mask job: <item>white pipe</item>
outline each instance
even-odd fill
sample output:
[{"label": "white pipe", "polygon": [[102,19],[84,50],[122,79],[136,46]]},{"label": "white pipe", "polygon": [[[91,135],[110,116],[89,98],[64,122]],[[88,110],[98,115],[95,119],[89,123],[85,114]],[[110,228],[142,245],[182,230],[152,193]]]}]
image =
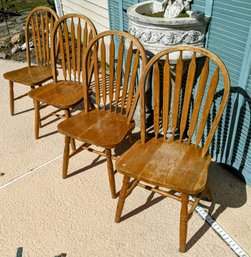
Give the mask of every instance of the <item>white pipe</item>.
[{"label": "white pipe", "polygon": [[63,11],[62,4],[61,0],[54,0],[56,11],[58,16],[61,17],[63,16]]}]

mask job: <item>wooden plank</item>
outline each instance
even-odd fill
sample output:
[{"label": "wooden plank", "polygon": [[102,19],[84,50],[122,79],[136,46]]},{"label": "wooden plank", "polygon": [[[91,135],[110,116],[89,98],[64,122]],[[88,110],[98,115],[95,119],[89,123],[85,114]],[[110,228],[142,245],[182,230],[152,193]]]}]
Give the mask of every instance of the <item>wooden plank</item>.
[{"label": "wooden plank", "polygon": [[133,64],[131,77],[129,86],[129,90],[127,102],[126,107],[126,116],[128,116],[132,103],[132,99],[135,88],[136,79],[137,75],[138,67],[139,67],[139,63],[140,53],[138,49],[135,55]]},{"label": "wooden plank", "polygon": [[130,73],[132,60],[133,48],[133,44],[134,43],[130,42],[130,45],[127,52],[127,57],[125,65],[125,69],[124,80],[122,96],[121,105],[121,113],[123,113],[124,108],[126,100],[128,89],[128,85]]},{"label": "wooden plank", "polygon": [[219,68],[217,65],[217,67],[212,78],[211,79],[210,85],[209,87],[207,96],[204,107],[203,114],[200,121],[197,134],[196,137],[196,145],[198,145],[202,137],[204,130],[208,117],[210,110],[210,108],[214,98],[216,89],[219,79]]},{"label": "wooden plank", "polygon": [[158,138],[159,128],[160,109],[160,74],[159,65],[157,61],[154,66],[154,128],[155,136],[156,140]]},{"label": "wooden plank", "polygon": [[64,42],[63,35],[61,27],[58,27],[60,47],[61,59],[61,64],[63,72],[64,79],[66,80],[67,76],[66,71],[65,56],[64,47]]},{"label": "wooden plank", "polygon": [[96,42],[94,45],[93,51],[94,67],[94,77],[96,100],[97,107],[99,110],[100,106],[100,94],[99,77],[99,73],[98,56],[98,48]]},{"label": "wooden plank", "polygon": [[102,85],[102,96],[104,107],[105,110],[106,108],[106,49],[104,41],[104,38],[102,38],[101,45],[101,61],[100,59],[101,65],[101,69]]},{"label": "wooden plank", "polygon": [[70,40],[68,29],[68,25],[66,19],[64,22],[64,41],[66,56],[67,72],[68,70],[69,81],[72,81],[71,74],[71,65],[70,52],[70,48],[69,43],[71,39]]},{"label": "wooden plank", "polygon": [[189,65],[187,78],[186,82],[185,89],[184,103],[183,103],[181,119],[180,126],[180,142],[183,138],[183,135],[187,125],[187,121],[188,117],[190,103],[192,92],[193,87],[194,83],[194,79],[196,70],[196,53],[194,53],[194,54],[191,61]]},{"label": "wooden plank", "polygon": [[83,30],[83,42],[82,40],[83,46],[83,52],[85,50],[87,46],[88,34],[87,23],[85,22]]},{"label": "wooden plank", "polygon": [[40,30],[40,26],[38,18],[38,14],[35,15],[36,26],[35,30],[37,33],[38,47],[39,59],[39,63],[41,62],[42,58],[41,43],[41,37]]},{"label": "wooden plank", "polygon": [[172,127],[172,138],[174,141],[174,134],[177,127],[178,117],[179,112],[180,94],[182,82],[183,70],[183,64],[182,55],[182,51],[180,51],[180,55],[176,65],[176,69],[175,86],[174,91],[173,108]]},{"label": "wooden plank", "polygon": [[71,45],[72,61],[72,66],[74,78],[74,82],[76,82],[76,73],[77,75],[76,70],[77,72],[76,65],[76,46],[75,29],[75,24],[73,18],[71,20]]},{"label": "wooden plank", "polygon": [[49,41],[50,43],[49,39],[50,35],[52,32],[53,31],[48,28],[50,28],[49,24],[49,20],[48,13],[46,13],[45,24],[46,22],[45,28],[46,26],[46,34],[45,39],[46,37],[45,41],[46,39],[46,59],[45,61],[48,66],[50,63],[50,48]]},{"label": "wooden plank", "polygon": [[190,143],[190,142],[196,126],[199,113],[202,102],[202,100],[206,86],[207,81],[209,72],[209,58],[207,57],[200,76],[200,79],[197,92],[196,95],[194,107],[188,132],[188,143]]},{"label": "wooden plank", "polygon": [[37,39],[35,25],[34,17],[32,17],[31,20],[32,33],[33,37],[33,42],[36,61],[37,65],[39,62],[38,52],[37,45]]},{"label": "wooden plank", "polygon": [[[55,17],[51,16],[50,21],[50,41],[52,45],[53,39],[53,31],[54,25],[55,23],[54,18]],[[55,44],[56,51],[55,56],[58,56],[59,42],[59,40],[56,40],[57,44]],[[50,59],[50,61],[53,61],[51,60],[55,57],[51,56],[51,51],[49,51]],[[53,46],[51,45],[51,47],[55,47]]]},{"label": "wooden plank", "polygon": [[118,60],[116,76],[116,83],[115,100],[115,111],[117,111],[117,109],[119,101],[120,94],[120,90],[122,75],[123,64],[124,52],[124,44],[123,39],[121,36],[120,46],[119,44]]},{"label": "wooden plank", "polygon": [[163,72],[163,104],[162,123],[164,137],[164,140],[166,140],[166,136],[169,124],[169,115],[170,103],[171,85],[170,66],[168,58],[168,56],[167,55],[165,62]]},{"label": "wooden plank", "polygon": [[81,39],[82,34],[81,29],[81,23],[80,19],[78,19],[77,32],[77,71],[78,77],[80,80],[81,66],[81,57],[82,59],[81,52],[81,48],[82,44]]},{"label": "wooden plank", "polygon": [[43,12],[41,12],[40,15],[40,23],[41,27],[42,41],[42,64],[45,64],[46,62],[46,48],[45,35],[44,31],[45,31]]},{"label": "wooden plank", "polygon": [[114,69],[115,53],[115,49],[114,38],[115,37],[111,36],[110,44],[109,55],[110,53],[109,66],[109,97],[110,107],[110,111],[112,111],[112,107],[114,91]]}]

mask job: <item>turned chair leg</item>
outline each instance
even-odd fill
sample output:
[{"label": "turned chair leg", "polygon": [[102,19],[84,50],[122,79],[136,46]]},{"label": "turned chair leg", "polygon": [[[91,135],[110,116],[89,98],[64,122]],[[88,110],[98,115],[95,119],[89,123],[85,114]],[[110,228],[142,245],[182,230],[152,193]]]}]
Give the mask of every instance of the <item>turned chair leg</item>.
[{"label": "turned chair leg", "polygon": [[182,193],[181,198],[181,204],[180,221],[180,246],[179,251],[184,253],[186,250],[186,244],[187,232],[188,214],[188,195],[184,193]]},{"label": "turned chair leg", "polygon": [[118,202],[115,216],[115,222],[118,223],[120,222],[120,220],[122,213],[126,197],[127,197],[127,191],[130,178],[131,177],[125,176],[124,176],[123,180],[123,184],[121,189]]},{"label": "turned chair leg", "polygon": [[[76,150],[76,146],[75,141],[72,137],[70,140],[72,151],[75,151]],[[70,110],[68,109],[63,110],[65,111],[65,116],[66,118],[70,118],[71,116]]]},{"label": "turned chair leg", "polygon": [[13,81],[9,81],[9,90],[10,106],[10,111],[12,117],[14,114],[14,85]]},{"label": "turned chair leg", "polygon": [[69,156],[70,148],[69,150],[70,146],[69,148],[70,142],[70,137],[66,136],[65,137],[65,143],[64,152],[63,163],[62,178],[65,179],[67,178],[68,165],[69,161]]},{"label": "turned chair leg", "polygon": [[35,115],[35,139],[38,139],[39,137],[39,129],[41,125],[40,122],[40,112],[39,101],[38,101],[34,99],[34,103]]},{"label": "turned chair leg", "polygon": [[111,149],[105,149],[106,156],[107,162],[107,168],[108,172],[109,180],[110,189],[112,198],[114,199],[116,195],[115,180],[114,176],[114,172],[112,160]]}]

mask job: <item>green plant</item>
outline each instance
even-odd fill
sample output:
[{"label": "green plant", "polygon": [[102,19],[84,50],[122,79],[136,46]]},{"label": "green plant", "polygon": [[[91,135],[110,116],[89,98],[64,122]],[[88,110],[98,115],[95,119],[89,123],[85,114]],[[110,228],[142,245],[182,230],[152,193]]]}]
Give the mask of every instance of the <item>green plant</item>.
[{"label": "green plant", "polygon": [[[164,18],[164,13],[162,10],[161,12],[151,13],[143,13],[143,15],[151,17],[160,18]],[[176,18],[183,18],[190,17],[184,9]]]}]

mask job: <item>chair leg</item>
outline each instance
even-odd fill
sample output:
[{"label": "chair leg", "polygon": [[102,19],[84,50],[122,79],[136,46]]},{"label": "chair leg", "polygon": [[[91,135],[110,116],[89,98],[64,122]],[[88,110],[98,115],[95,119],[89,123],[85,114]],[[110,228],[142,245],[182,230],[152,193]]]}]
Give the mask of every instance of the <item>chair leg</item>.
[{"label": "chair leg", "polygon": [[9,81],[9,90],[10,106],[10,111],[12,117],[14,114],[14,85],[13,81]]},{"label": "chair leg", "polygon": [[[72,137],[70,140],[72,151],[75,151],[76,150],[76,146],[75,141]],[[70,110],[68,109],[63,110],[65,111],[65,116],[66,118],[70,118],[71,116]]]},{"label": "chair leg", "polygon": [[131,177],[125,176],[124,176],[123,180],[123,184],[121,189],[118,202],[115,216],[115,222],[118,223],[120,222],[120,220],[122,213],[126,197],[128,186],[130,178]]},{"label": "chair leg", "polygon": [[35,115],[35,139],[38,139],[39,137],[40,120],[40,114],[39,101],[38,101],[34,99],[34,103]]},{"label": "chair leg", "polygon": [[113,200],[115,197],[116,192],[115,185],[114,171],[113,166],[111,153],[111,149],[105,149],[106,156],[107,162],[107,167],[109,179],[110,189]]},{"label": "chair leg", "polygon": [[186,250],[186,244],[187,232],[188,214],[188,195],[184,193],[182,193],[181,198],[181,204],[180,221],[180,246],[179,251],[184,253]]},{"label": "chair leg", "polygon": [[67,178],[68,165],[69,161],[69,156],[70,148],[69,150],[70,141],[70,137],[66,136],[65,137],[65,143],[64,152],[63,163],[62,178],[65,179]]}]

